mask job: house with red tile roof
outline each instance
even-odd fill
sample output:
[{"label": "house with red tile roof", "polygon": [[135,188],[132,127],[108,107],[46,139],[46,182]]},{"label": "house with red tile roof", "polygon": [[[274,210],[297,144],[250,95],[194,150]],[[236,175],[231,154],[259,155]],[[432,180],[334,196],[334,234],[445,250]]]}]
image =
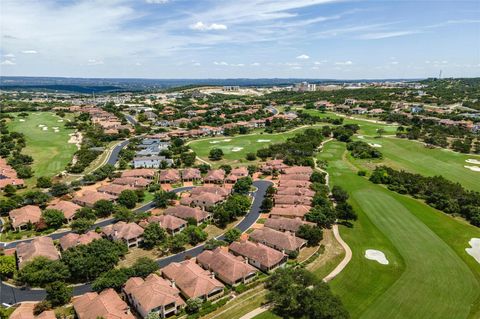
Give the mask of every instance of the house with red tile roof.
[{"label": "house with red tile roof", "polygon": [[155,215],[157,216],[152,216],[148,218],[148,222],[151,223],[157,223],[159,224],[161,228],[165,229],[169,234],[173,235],[180,232],[187,226],[187,222],[183,219],[177,217],[173,215]]},{"label": "house with red tile roof", "polygon": [[245,167],[242,167],[238,168],[232,169],[231,173],[229,174],[225,180],[228,184],[229,183],[235,184],[238,179],[249,176],[248,169]]},{"label": "house with red tile roof", "polygon": [[264,164],[262,165],[260,169],[263,173],[270,174],[274,171],[282,171],[289,166],[285,164],[284,165],[283,160],[279,159],[277,160],[269,160]]},{"label": "house with red tile roof", "polygon": [[160,277],[156,274],[151,274],[144,279],[140,277],[132,277],[126,282],[123,288],[123,292],[130,303],[141,317],[142,318],[146,318],[149,313],[157,313],[161,319],[173,315],[178,314],[181,309],[185,306],[185,303],[180,296],[180,290],[177,288],[170,282]]},{"label": "house with red tile roof", "polygon": [[61,257],[55,246],[52,239],[49,237],[38,237],[29,242],[22,242],[16,246],[16,251],[18,267],[21,268],[28,262],[32,260],[37,257],[44,257],[51,260],[57,260]]},{"label": "house with red tile roof", "polygon": [[250,281],[255,277],[257,270],[252,266],[241,256],[235,256],[229,253],[220,247],[219,247],[214,250],[206,250],[197,256],[197,263],[203,267],[204,269],[212,271],[218,279],[232,287],[241,283],[246,283]]},{"label": "house with red tile roof", "polygon": [[50,205],[45,208],[48,209],[52,209],[62,211],[66,220],[70,223],[73,219],[77,210],[78,210],[82,207],[72,202],[63,200],[61,200],[55,204]]},{"label": "house with red tile roof", "polygon": [[305,196],[287,195],[281,195],[277,194],[275,195],[274,196],[274,201],[275,205],[301,205],[310,206],[312,199],[313,198]]},{"label": "house with red tile roof", "polygon": [[185,197],[180,200],[181,205],[187,205],[200,208],[203,210],[210,210],[216,205],[224,201],[224,197],[220,195],[211,193],[204,192],[206,193],[201,193],[197,195],[192,195],[189,197]]},{"label": "house with red tile roof", "polygon": [[302,174],[283,174],[279,176],[280,181],[288,181],[292,180],[297,181],[310,181],[310,175]]},{"label": "house with red tile roof", "polygon": [[115,200],[116,197],[112,195],[106,193],[102,193],[94,191],[86,191],[81,195],[75,196],[71,201],[81,206],[88,207],[92,208],[97,201],[102,200],[106,200],[111,201]]},{"label": "house with red tile roof", "polygon": [[219,280],[215,279],[215,275],[197,265],[193,259],[187,260],[180,263],[174,262],[161,269],[163,277],[171,281],[179,288],[182,294],[186,299],[197,298],[204,300],[209,300],[217,298],[223,295],[224,286]]},{"label": "house with red tile roof", "polygon": [[293,167],[288,167],[283,170],[284,174],[290,175],[291,174],[299,174],[306,175],[310,176],[313,172],[313,170],[311,167],[307,166],[291,166]]},{"label": "house with red tile roof", "polygon": [[84,234],[69,233],[63,236],[59,239],[59,244],[63,251],[64,251],[70,248],[75,247],[79,245],[86,245],[90,243],[94,240],[102,239],[101,235],[94,231],[90,231]]},{"label": "house with red tile roof", "polygon": [[23,302],[12,312],[8,318],[11,319],[56,319],[55,312],[52,310],[46,310],[37,315],[34,315],[34,310],[37,303],[29,302]]},{"label": "house with red tile roof", "polygon": [[221,169],[215,169],[213,170],[209,170],[203,180],[206,183],[222,184],[224,182],[225,176],[225,171]]},{"label": "house with red tile roof", "polygon": [[151,184],[153,182],[151,179],[147,179],[142,177],[121,177],[119,178],[115,178],[112,182],[112,184],[125,185],[126,185],[137,188],[144,188]]},{"label": "house with red tile roof", "polygon": [[270,212],[270,216],[274,218],[280,217],[291,218],[297,218],[304,219],[304,216],[310,211],[311,207],[302,205],[280,205],[273,207],[271,211]]},{"label": "house with red tile roof", "polygon": [[193,168],[188,168],[183,170],[182,169],[181,176],[183,181],[196,181],[201,179],[201,173],[199,169]]},{"label": "house with red tile roof", "polygon": [[288,232],[282,232],[266,227],[254,230],[250,235],[249,238],[254,241],[264,244],[270,247],[289,254],[289,253],[298,252],[305,244],[306,246],[307,241],[296,236]]},{"label": "house with red tile roof", "polygon": [[4,158],[0,158],[0,189],[2,189],[8,185],[19,186],[23,186],[24,184],[24,180],[17,177],[17,173],[16,172],[7,162]]},{"label": "house with red tile roof", "polygon": [[103,186],[102,186],[97,189],[98,192],[108,194],[113,196],[116,198],[125,190],[135,190],[135,188],[131,186],[127,185],[112,184],[108,184]]},{"label": "house with red tile roof", "polygon": [[193,219],[199,224],[203,222],[209,218],[210,214],[197,208],[182,205],[178,205],[176,206],[170,207],[165,210],[164,214],[167,215],[172,215],[176,217],[180,218],[184,220]]},{"label": "house with red tile roof", "polygon": [[9,213],[9,217],[11,222],[12,229],[19,231],[27,228],[31,224],[35,224],[39,222],[42,214],[41,209],[37,206],[31,205],[27,205],[20,208],[11,210]]},{"label": "house with red tile roof", "polygon": [[112,240],[119,240],[123,241],[127,244],[128,248],[134,247],[138,247],[143,240],[143,236],[144,230],[142,227],[135,223],[128,223],[121,221],[114,224],[106,226],[102,229],[102,233],[108,238]]},{"label": "house with red tile roof", "polygon": [[159,177],[159,182],[162,183],[171,183],[169,184],[179,183],[181,180],[181,176],[179,170],[175,169],[167,169],[161,171]]},{"label": "house with red tile roof", "polygon": [[126,177],[143,178],[150,179],[150,180],[154,179],[156,175],[156,171],[155,169],[143,168],[140,168],[136,169],[129,170],[122,172],[122,173],[121,177]]},{"label": "house with red tile roof", "polygon": [[311,183],[310,181],[294,180],[290,180],[280,179],[278,183],[278,187],[289,187],[306,188],[310,188]]},{"label": "house with red tile roof", "polygon": [[302,225],[307,225],[314,226],[317,224],[311,222],[303,221],[302,219],[298,218],[286,218],[281,217],[277,218],[269,218],[265,221],[264,226],[273,229],[284,232],[287,231],[294,233],[296,233]]},{"label": "house with red tile roof", "polygon": [[231,192],[232,191],[228,189],[223,187],[215,186],[198,186],[189,191],[191,195],[198,195],[202,193],[210,193],[222,196],[225,200],[230,194]]},{"label": "house with red tile roof", "polygon": [[268,272],[284,264],[288,260],[287,255],[279,251],[269,247],[263,244],[246,240],[233,242],[229,247],[229,251],[235,255],[242,256],[247,259],[250,264],[259,269],[265,272]]},{"label": "house with red tile roof", "polygon": [[78,319],[96,319],[100,318],[109,319],[136,319],[131,312],[129,307],[119,296],[113,289],[109,288],[99,293],[93,292],[89,292],[74,298],[72,302],[75,311]]},{"label": "house with red tile roof", "polygon": [[307,188],[289,187],[278,187],[276,193],[277,195],[281,195],[300,196],[304,196],[312,198],[315,194],[316,193],[312,190]]}]

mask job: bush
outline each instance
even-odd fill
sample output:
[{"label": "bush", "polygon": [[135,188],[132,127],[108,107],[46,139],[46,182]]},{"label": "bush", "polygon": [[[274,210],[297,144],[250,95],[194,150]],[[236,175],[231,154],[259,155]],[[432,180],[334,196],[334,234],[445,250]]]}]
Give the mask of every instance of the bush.
[{"label": "bush", "polygon": [[221,160],[224,155],[223,151],[221,149],[217,148],[214,148],[210,150],[209,155],[209,159],[216,161]]},{"label": "bush", "polygon": [[246,155],[246,159],[249,161],[253,161],[257,159],[255,158],[257,158],[255,153],[247,153]]}]

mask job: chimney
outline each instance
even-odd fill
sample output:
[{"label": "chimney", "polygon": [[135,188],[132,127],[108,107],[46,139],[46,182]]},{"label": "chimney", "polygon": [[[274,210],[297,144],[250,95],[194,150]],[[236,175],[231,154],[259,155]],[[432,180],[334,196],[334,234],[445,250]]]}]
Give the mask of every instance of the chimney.
[{"label": "chimney", "polygon": [[172,288],[176,288],[176,284],[175,280],[172,280],[171,282],[171,286]]},{"label": "chimney", "polygon": [[211,275],[211,279],[215,279],[215,275],[214,272],[211,272],[210,277]]}]

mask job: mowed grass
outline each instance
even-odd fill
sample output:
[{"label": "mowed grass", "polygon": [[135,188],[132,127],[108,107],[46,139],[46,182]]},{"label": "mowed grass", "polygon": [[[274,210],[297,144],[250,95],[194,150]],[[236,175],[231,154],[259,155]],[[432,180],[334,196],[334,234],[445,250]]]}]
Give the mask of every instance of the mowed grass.
[{"label": "mowed grass", "polygon": [[[345,145],[338,142],[331,142],[326,144],[318,159],[328,160],[332,183],[343,187],[351,193],[350,201],[359,215],[359,219],[352,228],[341,227],[341,235],[353,250],[352,260],[340,275],[331,282],[332,291],[340,296],[353,318],[479,318],[480,278],[480,265],[464,251],[471,237],[480,237],[480,230],[463,222],[450,217],[412,198],[394,193],[381,186],[371,183],[366,179],[356,175],[355,170],[345,157]],[[375,261],[367,260],[364,255],[366,249],[377,249],[383,251],[391,264],[383,266]]]},{"label": "mowed grass", "polygon": [[[258,161],[250,161],[246,160],[246,153],[256,153],[259,149],[267,147],[271,144],[284,142],[290,137],[300,133],[307,128],[319,128],[323,125],[313,125],[315,126],[301,127],[282,133],[275,133],[271,134],[263,133],[243,135],[239,135],[231,137],[208,138],[199,140],[192,141],[189,145],[198,157],[211,163],[218,166],[222,164],[226,164],[243,166],[258,163]],[[222,149],[224,155],[223,159],[219,161],[210,161],[208,157],[210,150],[216,148]]]},{"label": "mowed grass", "polygon": [[[66,166],[72,159],[74,153],[77,149],[75,145],[68,143],[70,133],[74,132],[74,130],[65,128],[66,118],[61,122],[57,122],[61,119],[53,113],[49,112],[31,112],[28,117],[25,117],[25,122],[20,121],[21,118],[16,116],[14,120],[9,123],[9,130],[20,132],[25,135],[26,142],[26,146],[21,152],[32,156],[34,160],[32,167],[34,174],[34,178],[30,179],[29,182],[34,182],[36,177],[45,176],[51,177],[64,170]],[[42,130],[41,124],[47,126],[48,130]],[[54,132],[53,127],[58,127],[59,132]]]},{"label": "mowed grass", "polygon": [[362,140],[366,142],[378,144],[382,146],[379,150],[383,153],[384,159],[379,161],[358,160],[354,161],[367,168],[372,169],[379,164],[390,166],[390,167],[429,176],[441,175],[448,179],[459,183],[470,190],[480,191],[480,172],[471,171],[463,166],[475,166],[466,162],[467,159],[475,159],[480,161],[480,156],[455,152],[449,150],[438,148],[433,149],[427,148],[420,142],[392,137],[373,138],[365,137]]}]

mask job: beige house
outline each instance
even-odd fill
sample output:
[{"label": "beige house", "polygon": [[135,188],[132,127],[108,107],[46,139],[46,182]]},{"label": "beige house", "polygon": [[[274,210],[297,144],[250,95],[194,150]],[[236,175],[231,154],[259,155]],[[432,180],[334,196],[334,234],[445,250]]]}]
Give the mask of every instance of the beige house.
[{"label": "beige house", "polygon": [[11,223],[12,228],[18,231],[22,230],[27,228],[29,224],[34,224],[39,222],[42,214],[41,210],[38,206],[28,205],[17,209],[12,210],[9,212],[9,216]]},{"label": "beige house", "polygon": [[249,238],[254,241],[261,243],[277,250],[287,253],[287,254],[300,251],[301,248],[306,244],[306,240],[300,238],[291,233],[287,232],[281,232],[267,227],[263,227],[265,228],[255,230],[251,233]]},{"label": "beige house", "polygon": [[93,292],[89,292],[73,299],[72,303],[78,319],[96,319],[100,318],[109,319],[136,319],[131,312],[129,307],[119,296],[114,290],[110,288],[99,293]]},{"label": "beige house", "polygon": [[21,268],[28,262],[32,260],[37,257],[44,257],[51,260],[57,260],[61,257],[55,246],[51,237],[38,237],[29,242],[22,242],[16,246],[16,251],[18,267]]},{"label": "beige house", "polygon": [[102,233],[108,238],[112,240],[119,240],[123,241],[127,244],[128,248],[134,247],[138,247],[143,240],[143,236],[144,230],[142,227],[135,223],[128,223],[121,221],[114,224],[106,226],[102,229]]},{"label": "beige house", "polygon": [[64,214],[65,219],[70,223],[73,219],[77,210],[78,210],[82,207],[72,202],[63,200],[61,200],[57,203],[52,205],[47,206],[46,209],[53,209],[58,210],[63,212]]},{"label": "beige house", "polygon": [[246,240],[233,242],[229,247],[229,251],[235,255],[242,256],[247,259],[250,264],[259,269],[265,272],[270,271],[284,264],[287,260],[287,255],[279,251],[269,247],[263,244],[250,241]]},{"label": "beige house", "polygon": [[93,231],[90,231],[84,234],[69,233],[63,236],[59,239],[60,246],[62,249],[64,251],[70,248],[75,247],[79,245],[86,245],[90,243],[94,240],[101,239],[101,235]]}]

